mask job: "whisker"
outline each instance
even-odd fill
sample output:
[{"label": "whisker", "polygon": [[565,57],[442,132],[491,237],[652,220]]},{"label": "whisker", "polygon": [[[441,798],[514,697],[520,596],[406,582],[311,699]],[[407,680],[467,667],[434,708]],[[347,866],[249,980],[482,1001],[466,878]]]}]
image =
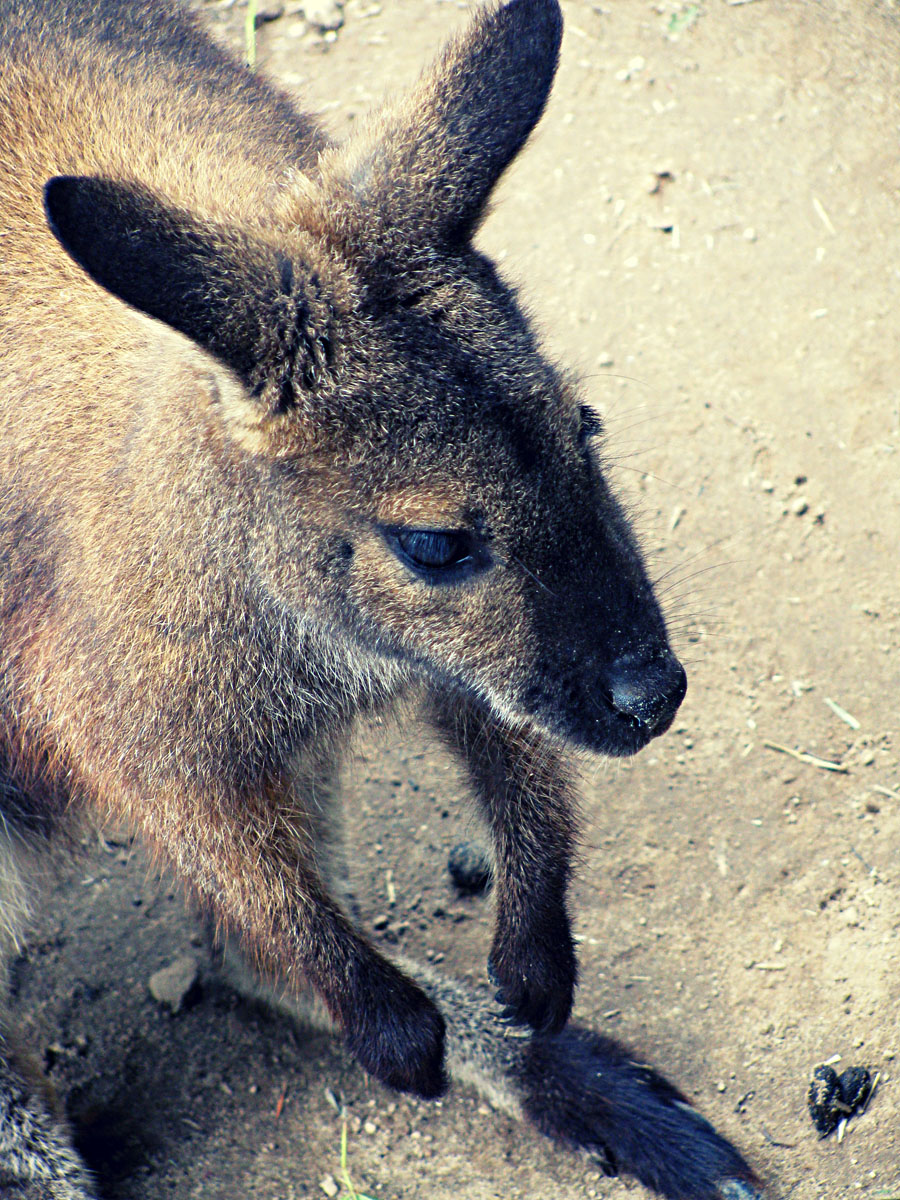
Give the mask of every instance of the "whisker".
[{"label": "whisker", "polygon": [[557,598],[556,593],[545,584],[520,560],[515,556],[511,554],[509,556],[510,560],[520,567],[528,576],[553,598]]},{"label": "whisker", "polygon": [[673,595],[674,589],[683,587],[695,580],[734,564],[728,560],[720,563],[712,564],[680,577],[672,579],[663,587],[659,587],[659,582],[655,582],[653,586],[658,596],[664,596]]}]

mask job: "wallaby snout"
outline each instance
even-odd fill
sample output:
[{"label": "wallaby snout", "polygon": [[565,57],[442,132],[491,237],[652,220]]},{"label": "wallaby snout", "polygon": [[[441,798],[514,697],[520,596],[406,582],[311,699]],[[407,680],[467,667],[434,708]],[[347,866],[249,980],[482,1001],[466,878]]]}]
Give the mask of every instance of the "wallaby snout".
[{"label": "wallaby snout", "polygon": [[624,655],[613,662],[601,683],[601,698],[626,725],[633,735],[640,737],[642,744],[668,729],[686,693],[687,681],[685,672],[679,661],[669,650],[660,655],[652,658],[636,653]]}]

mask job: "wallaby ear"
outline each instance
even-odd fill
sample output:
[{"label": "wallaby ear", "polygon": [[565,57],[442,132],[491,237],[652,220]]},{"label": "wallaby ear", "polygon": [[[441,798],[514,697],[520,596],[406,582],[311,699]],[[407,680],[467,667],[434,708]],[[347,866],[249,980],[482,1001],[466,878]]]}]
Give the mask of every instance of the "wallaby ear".
[{"label": "wallaby ear", "polygon": [[400,228],[406,241],[452,244],[469,238],[482,215],[491,189],[529,136],[544,109],[557,66],[563,23],[557,0],[512,0],[501,7],[492,6],[477,16],[461,37],[451,43],[414,89],[394,106],[389,106],[362,137],[348,147],[344,162],[335,164],[336,172],[343,172],[343,185],[365,204],[369,221],[382,213],[384,227]]},{"label": "wallaby ear", "polygon": [[314,388],[318,370],[330,362],[330,307],[318,297],[316,274],[280,254],[276,249],[170,207],[140,188],[93,177],[58,176],[44,186],[44,206],[50,228],[68,254],[101,286],[132,306],[182,332],[233,370],[253,394],[275,412],[299,402],[298,390]]}]

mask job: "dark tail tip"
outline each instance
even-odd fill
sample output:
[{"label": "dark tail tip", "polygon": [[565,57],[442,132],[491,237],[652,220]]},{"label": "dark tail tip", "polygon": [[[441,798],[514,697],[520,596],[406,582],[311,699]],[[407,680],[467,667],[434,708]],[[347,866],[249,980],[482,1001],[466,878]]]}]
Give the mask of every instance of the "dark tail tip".
[{"label": "dark tail tip", "polygon": [[756,1176],[739,1152],[708,1123],[665,1078],[647,1066],[633,1061],[626,1050],[615,1042],[585,1030],[569,1027],[557,1036],[535,1036],[523,1060],[520,1079],[527,1116],[542,1133],[569,1146],[587,1152],[598,1161],[606,1173],[629,1174],[669,1200],[763,1200]]}]

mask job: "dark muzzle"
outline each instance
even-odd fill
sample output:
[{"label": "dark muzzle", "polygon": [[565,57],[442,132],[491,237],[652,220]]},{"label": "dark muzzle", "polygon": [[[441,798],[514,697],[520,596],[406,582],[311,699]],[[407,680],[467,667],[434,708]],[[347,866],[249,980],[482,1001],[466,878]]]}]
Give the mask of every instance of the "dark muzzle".
[{"label": "dark muzzle", "polygon": [[605,673],[606,677],[601,684],[601,692],[606,703],[619,716],[631,722],[634,729],[653,736],[663,732],[670,724],[686,693],[687,682],[684,670],[674,655],[667,651],[661,656],[648,659],[638,654],[627,654],[614,661]]}]

